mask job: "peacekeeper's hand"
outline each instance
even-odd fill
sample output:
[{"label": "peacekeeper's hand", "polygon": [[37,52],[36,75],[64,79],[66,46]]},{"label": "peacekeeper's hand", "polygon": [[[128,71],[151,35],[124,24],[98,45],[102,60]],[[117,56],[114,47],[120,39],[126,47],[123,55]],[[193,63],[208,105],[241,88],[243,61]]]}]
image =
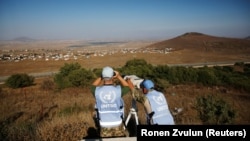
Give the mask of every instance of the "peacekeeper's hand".
[{"label": "peacekeeper's hand", "polygon": [[115,74],[114,74],[113,78],[118,78],[119,75],[120,77],[120,73],[118,71],[114,71]]},{"label": "peacekeeper's hand", "polygon": [[138,77],[139,76],[133,75],[128,75],[123,78],[126,80],[128,80],[129,79],[132,83],[134,86],[135,87],[139,89],[140,87],[141,82],[145,79],[143,79]]},{"label": "peacekeeper's hand", "polygon": [[126,80],[123,79],[123,78],[118,71],[114,71],[115,75],[112,77],[117,79],[121,82],[122,86],[129,86],[129,85]]}]

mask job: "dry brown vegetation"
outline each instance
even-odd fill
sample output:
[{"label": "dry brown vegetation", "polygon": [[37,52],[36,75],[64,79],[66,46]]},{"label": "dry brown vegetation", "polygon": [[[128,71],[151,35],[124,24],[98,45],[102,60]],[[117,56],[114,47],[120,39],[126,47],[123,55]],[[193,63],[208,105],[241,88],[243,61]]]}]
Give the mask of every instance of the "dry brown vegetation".
[{"label": "dry brown vegetation", "polygon": [[[35,79],[35,85],[26,88],[14,89],[10,89],[1,84],[0,99],[0,113],[0,125],[5,128],[1,130],[1,136],[6,135],[11,140],[77,140],[88,137],[96,137],[96,129],[93,118],[94,106],[94,99],[89,89],[77,88],[68,88],[60,91],[55,89],[51,90],[45,90],[41,88],[44,81],[49,80],[53,81],[52,77],[40,78]],[[58,71],[65,63],[78,62],[83,68],[100,68],[107,65],[114,67],[121,67],[129,60],[135,58],[145,59],[149,63],[154,65],[165,64],[173,64],[194,63],[207,62],[250,61],[250,50],[249,41],[235,40],[230,40],[237,45],[224,43],[224,40],[216,38],[216,41],[211,38],[204,35],[196,34],[186,35],[173,40],[160,43],[160,47],[177,47],[174,51],[168,54],[146,54],[142,53],[134,54],[130,53],[126,54],[116,54],[104,56],[94,57],[88,59],[61,61],[33,61],[29,60],[17,62],[0,62],[0,72],[1,76],[11,75],[17,73],[28,73],[54,71]],[[176,124],[184,125],[185,124],[203,124],[198,117],[195,108],[195,100],[197,96],[204,95],[214,95],[222,98],[230,104],[238,112],[234,124],[250,124],[250,113],[249,109],[250,105],[250,96],[247,92],[231,88],[219,87],[206,87],[199,85],[169,85],[165,91],[165,95],[168,101],[171,110],[173,113],[175,108],[183,108],[183,111],[175,116]],[[144,113],[142,105],[137,102],[139,120],[141,124],[145,124]],[[131,106],[131,97],[128,93],[124,98],[126,106],[126,116]],[[157,43],[151,46],[147,43],[135,46],[139,48],[144,47],[151,47],[158,48]],[[57,47],[61,49],[65,48],[65,44],[57,44]],[[37,46],[33,42],[31,46]],[[181,49],[179,44],[184,45]],[[208,44],[207,48],[203,47]],[[192,44],[188,44],[190,41]],[[46,44],[41,45],[46,46]]]},{"label": "dry brown vegetation", "polygon": [[[97,130],[93,119],[94,105],[94,98],[89,89],[75,88],[70,88],[59,91],[51,90],[46,91],[40,88],[44,79],[37,79],[35,85],[33,86],[21,89],[15,89],[3,88],[1,95],[1,106],[0,110],[2,114],[0,115],[1,123],[7,125],[5,130],[8,130],[8,137],[12,140],[51,140],[49,139],[58,140],[76,140],[89,137],[97,137]],[[250,119],[249,108],[250,104],[249,102],[250,98],[249,93],[233,89],[221,87],[205,87],[197,85],[179,85],[175,86],[169,86],[166,90],[165,95],[167,99],[171,110],[173,113],[175,108],[183,108],[182,112],[174,116],[177,125],[200,125],[203,123],[199,118],[195,107],[196,97],[203,95],[212,95],[220,97],[227,101],[236,110],[237,116],[234,123],[237,124],[250,124]],[[144,110],[141,104],[137,102],[138,110],[138,115],[140,124],[145,124]],[[128,93],[124,98],[126,106],[126,115],[128,115],[131,104],[131,97]],[[134,130],[130,128],[131,136],[135,135]],[[129,125],[132,126],[133,122],[132,118]]]}]

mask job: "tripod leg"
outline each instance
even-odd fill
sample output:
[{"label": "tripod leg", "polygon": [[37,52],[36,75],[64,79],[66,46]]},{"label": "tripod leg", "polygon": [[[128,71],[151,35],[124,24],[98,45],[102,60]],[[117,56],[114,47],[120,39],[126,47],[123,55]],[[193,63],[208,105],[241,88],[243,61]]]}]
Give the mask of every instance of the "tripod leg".
[{"label": "tripod leg", "polygon": [[138,118],[137,114],[135,112],[135,115],[136,125],[139,125]]},{"label": "tripod leg", "polygon": [[131,113],[130,112],[125,122],[126,127],[128,123],[128,121],[129,121],[131,117]]}]

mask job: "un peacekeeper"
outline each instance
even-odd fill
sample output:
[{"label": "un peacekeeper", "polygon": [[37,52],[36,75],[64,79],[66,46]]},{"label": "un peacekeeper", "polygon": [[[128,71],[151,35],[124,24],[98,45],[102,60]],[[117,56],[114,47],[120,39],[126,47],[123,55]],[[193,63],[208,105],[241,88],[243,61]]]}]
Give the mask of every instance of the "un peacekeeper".
[{"label": "un peacekeeper", "polygon": [[[91,91],[94,96],[96,101],[95,106],[97,112],[96,113],[96,119],[98,124],[97,127],[100,127],[100,136],[102,137],[119,136],[125,136],[124,129],[123,130],[124,106],[124,102],[122,97],[129,92],[130,92],[130,89],[127,82],[122,78],[118,71],[114,71],[112,67],[107,66],[102,69],[102,73],[101,77],[98,77],[92,84]],[[120,81],[121,85],[119,85],[115,83],[115,79],[117,79]]]},{"label": "un peacekeeper", "polygon": [[[128,83],[132,92],[132,95],[135,100],[143,104],[145,110],[147,123],[149,125],[171,125],[175,124],[174,119],[169,109],[166,97],[162,94],[164,93],[158,91],[154,89],[154,84],[151,80],[145,79],[140,78],[135,75],[128,75],[123,78],[128,82]],[[145,95],[143,95],[138,91],[141,90],[141,92]]]},{"label": "un peacekeeper", "polygon": [[[152,125],[173,125],[175,124],[174,119],[169,109],[168,105],[167,100],[163,93],[154,89],[154,84],[151,80],[145,79],[140,85],[142,91],[146,98],[145,105],[145,109],[147,121],[147,124]],[[147,106],[148,105],[150,106]]]}]

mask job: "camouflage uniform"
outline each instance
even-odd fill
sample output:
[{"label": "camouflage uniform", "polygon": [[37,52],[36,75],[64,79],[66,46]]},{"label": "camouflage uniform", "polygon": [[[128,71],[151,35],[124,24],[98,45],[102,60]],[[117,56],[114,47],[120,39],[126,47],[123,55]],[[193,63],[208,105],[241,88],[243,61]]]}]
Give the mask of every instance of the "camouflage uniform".
[{"label": "camouflage uniform", "polygon": [[99,123],[99,120],[96,115],[97,114],[96,110],[93,115],[95,116],[93,116],[96,126],[97,127],[99,136],[103,138],[108,137],[123,137],[128,136],[128,132],[124,125],[122,123],[120,126],[112,128],[109,128],[101,127]]},{"label": "camouflage uniform", "polygon": [[101,138],[106,137],[124,137],[128,136],[126,128],[125,130],[123,125],[122,123],[119,127],[111,128],[105,128],[101,127],[100,130],[100,137],[103,137]]},{"label": "camouflage uniform", "polygon": [[141,93],[139,89],[135,88],[133,89],[132,90],[132,97],[138,102],[144,104],[146,99],[146,97]]}]

